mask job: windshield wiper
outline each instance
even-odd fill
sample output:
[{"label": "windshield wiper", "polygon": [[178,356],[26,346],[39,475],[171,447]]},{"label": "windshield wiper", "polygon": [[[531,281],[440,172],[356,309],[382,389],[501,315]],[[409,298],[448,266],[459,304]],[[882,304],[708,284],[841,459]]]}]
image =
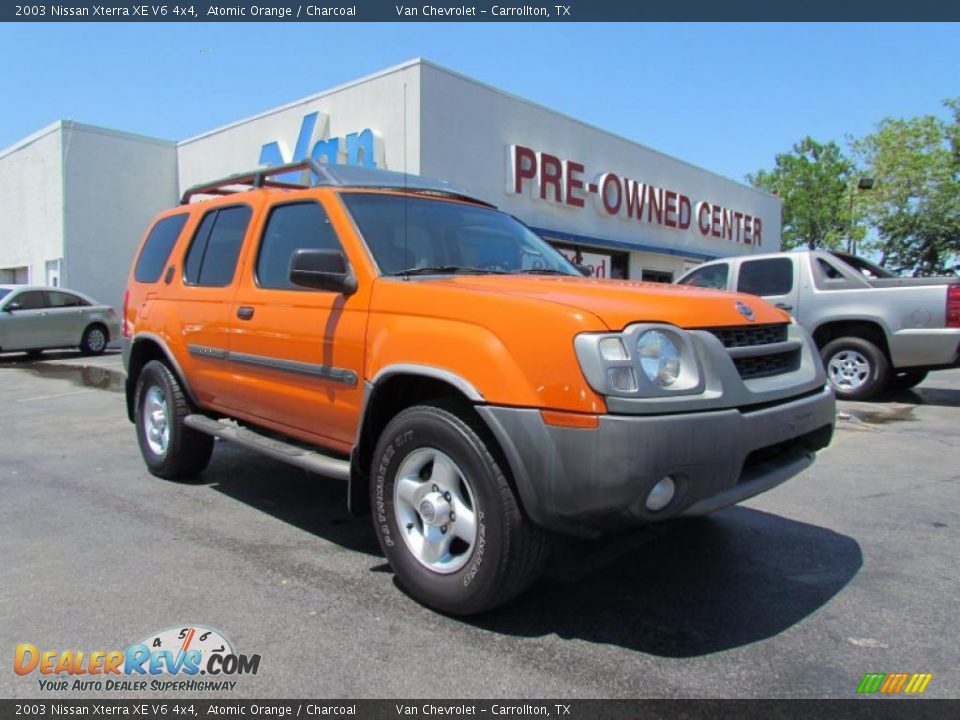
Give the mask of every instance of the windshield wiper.
[{"label": "windshield wiper", "polygon": [[389,274],[396,276],[429,275],[432,274],[505,274],[504,271],[471,266],[457,265],[440,265],[416,268],[410,268]]},{"label": "windshield wiper", "polygon": [[530,268],[528,269],[524,269],[512,271],[511,274],[528,274],[551,275],[559,275],[573,277],[577,276],[564,271],[550,268]]}]

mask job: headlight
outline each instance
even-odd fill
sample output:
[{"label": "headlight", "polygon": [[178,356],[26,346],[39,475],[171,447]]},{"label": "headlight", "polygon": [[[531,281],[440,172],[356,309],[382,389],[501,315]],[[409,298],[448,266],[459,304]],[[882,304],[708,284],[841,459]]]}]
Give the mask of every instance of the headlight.
[{"label": "headlight", "polygon": [[641,369],[649,380],[659,386],[665,388],[674,384],[680,376],[681,368],[681,353],[676,344],[666,335],[662,332],[657,330],[649,330],[640,334],[636,344],[637,353]]},{"label": "headlight", "polygon": [[630,326],[618,333],[582,333],[575,338],[575,349],[580,365],[589,384],[596,391],[604,395],[624,397],[660,397],[699,393],[705,388],[699,359],[690,334],[675,326],[665,324],[639,323]]}]

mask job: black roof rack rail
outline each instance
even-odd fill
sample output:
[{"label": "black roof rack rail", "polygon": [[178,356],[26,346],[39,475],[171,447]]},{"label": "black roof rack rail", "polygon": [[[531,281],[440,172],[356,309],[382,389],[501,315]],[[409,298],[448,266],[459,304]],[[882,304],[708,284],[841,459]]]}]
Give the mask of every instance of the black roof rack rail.
[{"label": "black roof rack rail", "polygon": [[[448,182],[394,171],[339,165],[331,165],[309,158],[297,162],[262,168],[195,185],[187,189],[182,195],[181,204],[188,204],[195,195],[227,195],[253,188],[271,188],[297,190],[315,186],[350,187],[373,189],[390,189],[457,199],[492,207],[493,205]],[[306,182],[299,184],[272,179],[278,175],[284,175],[301,170]]]}]

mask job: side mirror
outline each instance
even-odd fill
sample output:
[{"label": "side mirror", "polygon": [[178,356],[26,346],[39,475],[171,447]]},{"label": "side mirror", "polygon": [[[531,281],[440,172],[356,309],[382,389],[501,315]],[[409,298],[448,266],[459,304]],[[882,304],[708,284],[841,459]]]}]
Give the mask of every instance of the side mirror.
[{"label": "side mirror", "polygon": [[580,273],[582,275],[586,277],[593,277],[593,271],[591,267],[584,265],[578,264],[573,265]]},{"label": "side mirror", "polygon": [[292,255],[289,274],[290,281],[295,285],[308,288],[341,293],[345,295],[352,295],[357,289],[356,278],[343,252],[339,250],[298,249]]},{"label": "side mirror", "polygon": [[4,308],[4,312],[12,313],[13,312],[22,309],[22,305],[19,302],[13,301],[8,303]]}]

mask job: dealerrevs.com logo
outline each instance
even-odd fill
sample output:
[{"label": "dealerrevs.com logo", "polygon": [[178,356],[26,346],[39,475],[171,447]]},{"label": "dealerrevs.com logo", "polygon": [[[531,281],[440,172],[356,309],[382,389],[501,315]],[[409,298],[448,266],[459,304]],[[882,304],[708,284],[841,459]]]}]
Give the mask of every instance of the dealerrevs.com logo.
[{"label": "dealerrevs.com logo", "polygon": [[152,634],[125,649],[102,650],[42,649],[30,642],[16,645],[14,656],[14,672],[21,676],[37,676],[38,688],[45,691],[232,691],[238,682],[231,677],[258,674],[261,658],[260,654],[246,655],[236,653],[231,643],[219,631],[199,626],[184,626],[169,628]]}]

